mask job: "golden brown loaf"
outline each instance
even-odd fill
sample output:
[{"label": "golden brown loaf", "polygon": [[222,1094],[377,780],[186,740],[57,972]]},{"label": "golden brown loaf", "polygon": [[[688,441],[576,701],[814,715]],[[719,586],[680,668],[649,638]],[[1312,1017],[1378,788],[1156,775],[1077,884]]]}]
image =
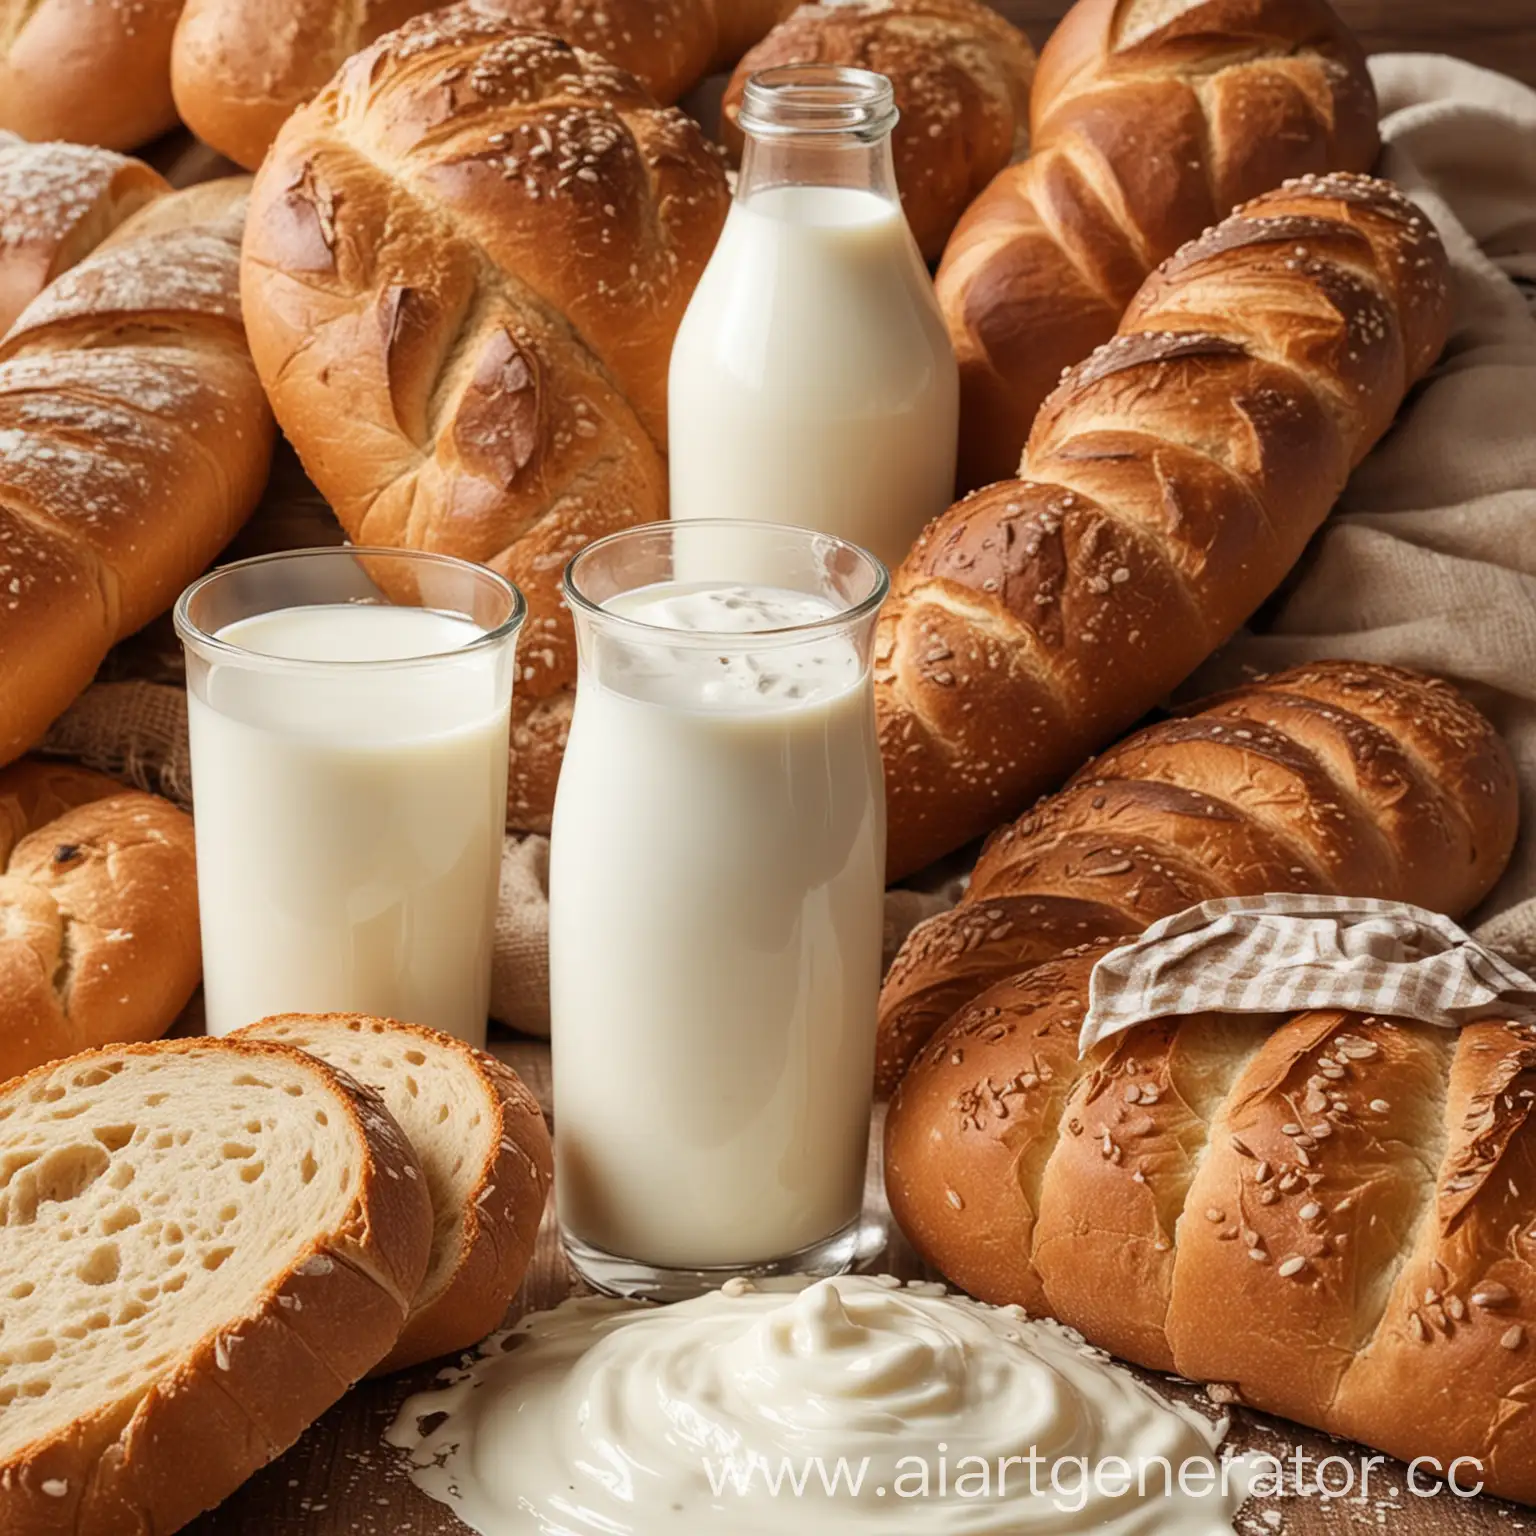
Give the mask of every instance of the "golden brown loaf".
[{"label": "golden brown loaf", "polygon": [[1362,52],[1325,0],[1078,0],[1043,50],[1031,100],[1031,158],[1000,173],[956,228],[937,279],[939,296],[960,361],[962,394],[960,487],[966,490],[1014,473],[1036,411],[1063,371],[1113,334],[1118,320],[1151,268],[1246,200],[1304,173],[1370,170],[1378,148],[1375,99]]},{"label": "golden brown loaf", "polygon": [[82,768],[29,759],[0,771],[0,1081],[93,1046],[154,1039],[168,1029],[191,998],[201,974],[192,822],[171,803]]},{"label": "golden brown loaf", "polygon": [[672,337],[728,210],[724,171],[696,125],[675,109],[661,109],[630,76],[549,36],[511,27],[484,10],[462,5],[410,23],[354,58],[326,90],[286,124],[256,182],[243,259],[243,295],[252,351],[280,422],[348,533],[359,542],[434,549],[487,563],[523,588],[530,612],[520,645],[510,812],[514,827],[547,827],[574,670],[574,638],[558,592],[562,564],[592,537],[666,515],[666,375]]},{"label": "golden brown loaf", "polygon": [[923,1256],[954,1281],[991,1302],[1016,1302],[1079,1327],[1091,1342],[1144,1366],[1230,1387],[1240,1402],[1374,1445],[1402,1458],[1476,1456],[1489,1490],[1524,1501],[1536,1500],[1536,1425],[1517,1405],[1529,1391],[1536,1331],[1536,1038],[1530,1028],[1491,1022],[1452,1032],[1389,1018],[1314,1011],[1282,1020],[1210,1014],[1140,1026],[1078,1061],[1076,1042],[1099,945],[1016,976],[983,994],[931,1043],[903,1082],[887,1119],[886,1178],[894,1213]]},{"label": "golden brown loaf", "polygon": [[53,282],[28,306],[0,345],[0,649],[0,763],[12,759],[39,739],[48,725],[83,690],[111,646],[167,609],[183,586],[210,562],[253,509],[265,480],[274,429],[244,341],[238,298],[238,240],[244,201],[243,184],[218,183],[151,201],[87,258]]},{"label": "golden brown loaf", "polygon": [[0,1292],[6,1296],[5,1349],[0,1360],[0,1528],[10,1536],[139,1536],[176,1531],[282,1452],[391,1347],[426,1266],[432,1230],[431,1209],[413,1150],[375,1095],[316,1058],[274,1043],[196,1038],[85,1053],[0,1089]]},{"label": "golden brown loaf", "polygon": [[961,212],[1025,144],[1034,53],[1025,36],[982,0],[856,0],[852,3],[803,5],[744,57],[731,78],[723,103],[723,132],[728,149],[739,158],[743,141],[737,123],[745,81],[752,72],[787,64],[820,63],[865,68],[891,79],[900,118],[892,142],[897,182],[909,224],[926,260],[936,261]]},{"label": "golden brown loaf", "polygon": [[[317,94],[348,57],[408,20],[436,8],[436,0],[385,0],[365,6],[338,6],[334,0],[188,0],[175,36],[172,74],[176,103],[185,121],[199,137],[249,169],[255,169],[290,113]],[[793,6],[796,0],[474,0],[474,8],[485,17],[552,33],[633,73],[661,101],[670,105],[710,71],[729,66]]]},{"label": "golden brown loaf", "polygon": [[0,127],[35,141],[65,140],[117,149],[133,149],[173,127],[177,119],[169,82],[172,40],[184,0],[0,0]]},{"label": "golden brown loaf", "polygon": [[169,190],[166,180],[144,163],[106,150],[62,142],[35,144],[0,132],[0,337],[48,283],[89,254],[111,231],[152,198]]},{"label": "golden brown loaf", "polygon": [[1113,340],[1072,371],[1039,412],[1019,479],[973,494],[931,523],[895,577],[876,641],[876,683],[890,812],[889,870],[894,878],[985,832],[1075,769],[1090,752],[1134,724],[1233,633],[1289,571],[1359,461],[1390,424],[1408,388],[1438,356],[1449,323],[1445,254],[1429,220],[1385,182],[1339,175],[1299,180],[1256,200],[1177,253],[1143,284]]},{"label": "golden brown loaf", "polygon": [[1140,730],[1084,767],[1067,787],[988,840],[962,904],[916,928],[894,961],[882,991],[877,1073],[881,1091],[890,1092],[926,1041],[982,990],[1051,956],[1102,936],[1133,934],[1159,919],[1208,899],[1278,891],[1335,893],[1406,901],[1455,916],[1467,912],[1493,887],[1511,853],[1518,819],[1517,788],[1508,751],[1489,723],[1449,685],[1402,669],[1331,660],[1293,669],[1195,707],[1199,711]]}]

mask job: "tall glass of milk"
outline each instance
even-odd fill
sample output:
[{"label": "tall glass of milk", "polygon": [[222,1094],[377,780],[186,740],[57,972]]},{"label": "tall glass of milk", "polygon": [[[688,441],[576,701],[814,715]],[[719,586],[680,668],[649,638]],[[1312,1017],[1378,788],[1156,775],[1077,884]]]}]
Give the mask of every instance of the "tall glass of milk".
[{"label": "tall glass of milk", "polygon": [[325,548],[268,556],[223,567],[184,592],[174,614],[186,654],[197,862],[208,1029],[221,1035],[275,1012],[358,1011],[423,1024],[484,1044],[504,820],[514,649],[525,606],[516,588],[483,566],[418,551]]},{"label": "tall glass of milk", "polygon": [[839,538],[775,525],[706,520],[642,525],[596,542],[571,561],[564,585],[579,639],[578,693],[554,811],[550,877],[550,951],[558,1211],[570,1257],[599,1289],[667,1299],[702,1291],[737,1273],[836,1272],[853,1257],[864,1190],[882,934],[885,813],[870,671],[873,624],[889,583],[875,557]]},{"label": "tall glass of milk", "polygon": [[953,499],[958,415],[957,366],[930,279],[900,206],[889,140],[897,116],[888,79],[859,69],[797,64],[761,72],[748,79],[740,117],[746,146],[733,207],[675,340],[669,375],[670,514],[676,519],[734,517],[792,524],[840,535],[869,549],[894,569],[926,524]]}]

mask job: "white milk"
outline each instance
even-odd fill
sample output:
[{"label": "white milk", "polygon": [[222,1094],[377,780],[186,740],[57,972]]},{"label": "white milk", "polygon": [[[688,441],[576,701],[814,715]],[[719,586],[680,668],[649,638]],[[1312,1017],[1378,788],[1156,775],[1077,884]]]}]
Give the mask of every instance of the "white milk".
[{"label": "white milk", "polygon": [[[551,874],[551,946],[557,1187],[562,1226],[585,1244],[654,1266],[686,1269],[767,1262],[819,1243],[858,1218],[864,1185],[881,946],[885,808],[870,685],[854,643],[842,632],[729,657],[654,634],[642,645],[595,625],[555,804]],[[624,594],[604,606],[611,612],[675,630],[751,632],[834,616],[834,606],[818,597],[770,589],[664,585]]]},{"label": "white milk", "polygon": [[956,361],[928,278],[898,202],[859,187],[774,186],[737,200],[680,328],[670,363],[669,444],[672,517],[730,517],[784,523],[830,532],[869,549],[892,569],[899,565],[924,525],[948,506],[953,498],[958,402]]},{"label": "white milk", "polygon": [[[494,909],[505,812],[508,716],[497,696],[495,657],[480,650],[455,660],[390,668],[256,670],[214,663],[203,695],[189,694],[199,886],[208,1028],[221,1034],[277,1011],[363,1011],[436,1027],[471,1040],[484,1041]],[[410,607],[340,604],[278,610],[225,626],[216,638],[265,655],[308,661],[384,661],[452,651],[480,637],[481,628],[460,617]]]}]

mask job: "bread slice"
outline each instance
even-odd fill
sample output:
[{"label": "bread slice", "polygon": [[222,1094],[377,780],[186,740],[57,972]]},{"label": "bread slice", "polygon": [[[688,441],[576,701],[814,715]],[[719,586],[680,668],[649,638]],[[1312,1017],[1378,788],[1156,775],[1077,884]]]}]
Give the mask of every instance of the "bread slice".
[{"label": "bread slice", "polygon": [[472,1346],[498,1327],[522,1280],[532,1254],[552,1175],[551,1143],[539,1106],[515,1072],[485,1053],[437,1031],[364,1015],[278,1015],[242,1030],[239,1037],[275,1040],[310,1051],[377,1090],[418,1151],[435,1215],[431,1262],[401,1337],[378,1371],[390,1371]]},{"label": "bread slice", "polygon": [[431,1207],[413,1152],[377,1098],[327,1065],[291,1048],[253,1041],[191,1039],[102,1049],[39,1069],[0,1088],[0,1530],[35,1536],[136,1536],[173,1531],[220,1500],[281,1451],[393,1346],[426,1267],[431,1241]]}]

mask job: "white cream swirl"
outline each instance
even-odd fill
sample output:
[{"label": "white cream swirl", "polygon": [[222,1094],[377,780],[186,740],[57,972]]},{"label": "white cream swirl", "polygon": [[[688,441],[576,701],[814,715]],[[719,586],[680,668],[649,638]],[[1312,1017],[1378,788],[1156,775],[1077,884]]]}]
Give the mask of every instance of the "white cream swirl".
[{"label": "white cream swirl", "polygon": [[[410,1450],[413,1480],[485,1536],[659,1536],[766,1536],[786,1532],[885,1536],[1098,1531],[1130,1536],[1229,1536],[1244,1484],[1238,1467],[1228,1488],[1178,1485],[1181,1467],[1215,1467],[1222,1428],[1160,1397],[1063,1327],[892,1279],[840,1278],[789,1292],[734,1283],[724,1291],[664,1309],[585,1298],[525,1319],[443,1387],[408,1400],[389,1435],[391,1443]],[[1124,1493],[1116,1457],[1131,1469]],[[1171,1488],[1157,1458],[1173,1470]]]}]

